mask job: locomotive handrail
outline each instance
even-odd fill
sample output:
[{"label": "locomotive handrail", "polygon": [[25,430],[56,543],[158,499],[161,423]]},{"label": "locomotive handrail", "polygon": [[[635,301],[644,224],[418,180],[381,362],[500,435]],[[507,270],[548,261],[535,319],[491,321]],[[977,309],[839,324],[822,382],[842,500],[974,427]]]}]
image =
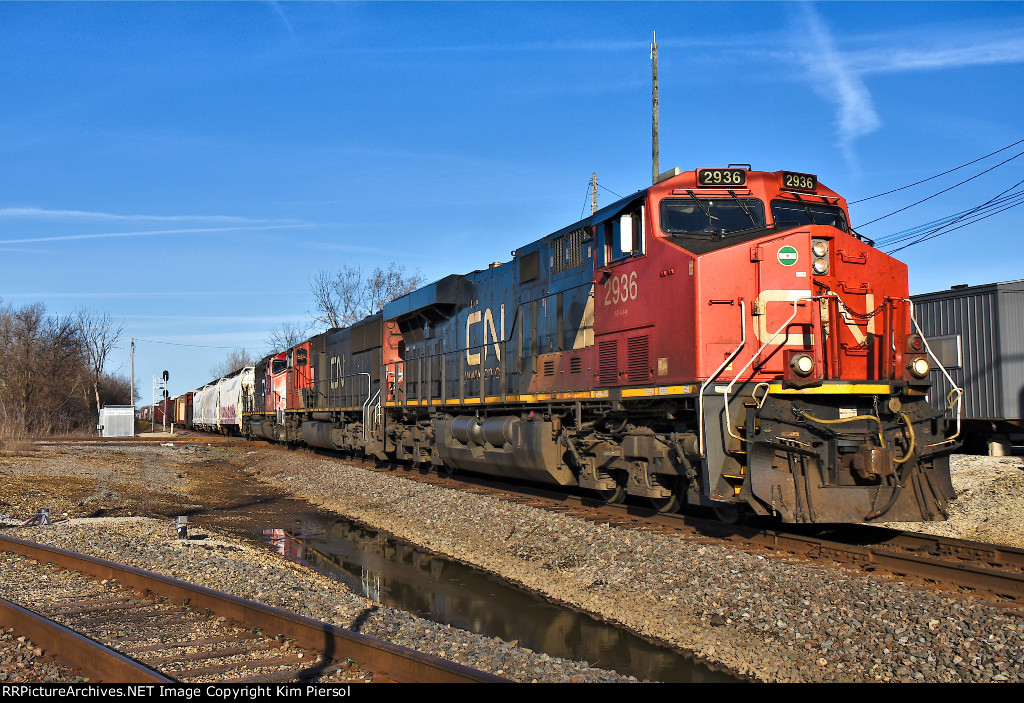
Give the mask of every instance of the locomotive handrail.
[{"label": "locomotive handrail", "polygon": [[706,453],[704,423],[704,397],[707,387],[714,381],[739,353],[746,343],[746,330],[745,301],[740,300],[741,334],[741,340],[739,345],[735,349],[701,387],[698,396],[698,446],[701,458],[706,458]]},{"label": "locomotive handrail", "polygon": [[911,320],[927,351],[950,384],[952,389],[947,396],[947,410],[951,409],[954,401],[948,400],[950,396],[956,393],[955,403],[956,407],[956,431],[953,436],[942,441],[925,446],[932,447],[954,442],[961,433],[962,405],[962,397],[964,390],[957,385],[930,347],[926,338],[922,331],[914,313],[914,305],[912,300],[908,298],[903,298],[909,305]]},{"label": "locomotive handrail", "polygon": [[367,397],[362,405],[363,415],[363,433],[364,445],[367,438],[367,406],[371,400],[372,381],[370,372],[358,372],[357,375],[361,376],[366,375],[368,383]]},{"label": "locomotive handrail", "polygon": [[[457,357],[459,367],[458,390],[456,394],[461,404],[465,404],[467,398],[479,399],[482,404],[488,396],[486,386],[488,380],[497,380],[499,389],[494,394],[504,403],[507,397],[508,350],[511,340],[493,340],[461,349],[441,351],[382,364],[386,376],[391,368],[395,372],[394,401],[396,405],[405,406],[411,400],[430,406],[435,397],[431,386],[436,379],[439,383],[439,398],[441,405],[446,405],[449,395],[447,389],[447,361]],[[479,365],[478,385],[475,392],[467,393],[466,385],[467,379],[465,375],[467,371],[465,362],[466,353],[498,346],[498,362],[495,368],[497,375],[488,379],[485,373],[486,367],[482,359]],[[433,378],[434,360],[440,360],[438,379]],[[409,392],[409,383],[415,384],[415,391]],[[409,374],[403,372],[409,363]],[[514,364],[513,373],[519,366]]]},{"label": "locomotive handrail", "polygon": [[[789,326],[796,317],[798,312],[798,304],[802,302],[813,302],[817,296],[793,299],[793,313],[780,327],[752,356],[723,391],[718,391],[723,395],[725,406],[726,428],[730,436],[744,442],[744,438],[734,433],[732,429],[728,395],[734,385],[765,349]],[[789,336],[787,331],[786,337],[787,341]]]}]

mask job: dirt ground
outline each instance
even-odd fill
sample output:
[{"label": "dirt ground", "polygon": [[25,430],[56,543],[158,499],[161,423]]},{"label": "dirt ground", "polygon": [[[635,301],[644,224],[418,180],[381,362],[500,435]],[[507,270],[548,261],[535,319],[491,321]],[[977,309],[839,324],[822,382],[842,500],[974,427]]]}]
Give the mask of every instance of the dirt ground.
[{"label": "dirt ground", "polygon": [[[169,453],[156,446],[115,444],[79,446],[73,453],[63,452],[60,444],[27,444],[0,457],[0,519],[20,523],[43,507],[49,509],[52,519],[115,516],[144,516],[172,520],[179,515],[202,516],[204,523],[239,534],[250,534],[263,526],[289,528],[307,521],[317,510],[306,502],[290,498],[286,487],[275,487],[259,481],[255,467],[258,453],[279,452],[283,462],[302,461],[302,452],[255,445],[212,445],[202,442],[202,436],[180,436],[172,441],[178,451]],[[894,527],[1024,548],[1024,456],[996,457],[954,455],[952,462],[952,478],[959,497],[952,503],[949,521],[933,523],[897,523]]]},{"label": "dirt ground", "polygon": [[65,451],[60,445],[34,444],[29,450],[0,456],[0,518],[9,523],[23,521],[45,507],[53,520],[95,517],[141,516],[168,520],[168,529],[178,515],[202,518],[203,524],[240,535],[252,535],[264,527],[293,528],[316,510],[305,502],[287,497],[287,492],[258,481],[249,466],[258,449],[242,445],[213,445],[177,438],[173,443],[180,450],[170,453],[156,445],[88,445]]}]

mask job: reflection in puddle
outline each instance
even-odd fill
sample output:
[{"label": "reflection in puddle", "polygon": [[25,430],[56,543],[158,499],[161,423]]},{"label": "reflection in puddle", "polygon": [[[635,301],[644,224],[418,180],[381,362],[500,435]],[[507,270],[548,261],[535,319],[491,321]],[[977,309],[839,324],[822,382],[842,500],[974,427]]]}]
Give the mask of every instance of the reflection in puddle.
[{"label": "reflection in puddle", "polygon": [[282,530],[264,530],[265,538],[280,553],[336,579],[370,599],[440,623],[511,642],[549,656],[588,661],[592,665],[642,679],[672,682],[734,681],[731,677],[711,670],[667,648],[657,646],[622,629],[601,622],[588,615],[552,603],[486,573],[420,550],[379,531],[346,520],[325,525],[321,534],[296,538]]}]

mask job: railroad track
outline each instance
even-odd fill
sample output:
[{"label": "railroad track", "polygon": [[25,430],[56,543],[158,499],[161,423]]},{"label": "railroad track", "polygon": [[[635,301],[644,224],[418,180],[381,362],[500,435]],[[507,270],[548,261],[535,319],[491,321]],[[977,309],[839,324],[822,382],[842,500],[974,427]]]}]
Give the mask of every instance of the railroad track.
[{"label": "railroad track", "polygon": [[0,620],[65,664],[91,680],[125,683],[195,683],[203,681],[242,683],[312,682],[341,683],[356,681],[448,683],[463,682],[501,682],[505,679],[275,608],[132,567],[23,540],[0,536],[0,550],[37,562],[20,584],[17,604],[0,601]]},{"label": "railroad track", "polygon": [[637,529],[650,529],[686,532],[699,539],[725,540],[739,547],[765,549],[819,562],[829,561],[871,572],[886,573],[914,584],[961,594],[974,595],[1014,609],[1024,609],[1024,549],[867,525],[820,526],[730,525],[717,520],[676,513],[664,514],[636,505],[603,503],[585,496],[561,493],[543,488],[498,482],[479,476],[458,475],[454,478],[422,473],[400,465],[391,465],[378,470],[390,472],[402,471],[414,480],[426,481],[447,487],[493,495],[540,508],[569,514],[586,519]]},{"label": "railroad track", "polygon": [[117,446],[148,445],[170,443],[177,445],[193,444],[202,445],[209,445],[270,446],[265,440],[248,440],[238,436],[190,433],[188,434],[155,436],[137,435],[133,437],[117,437],[113,438],[93,437],[66,438],[37,440],[32,443],[42,446],[76,445]]}]

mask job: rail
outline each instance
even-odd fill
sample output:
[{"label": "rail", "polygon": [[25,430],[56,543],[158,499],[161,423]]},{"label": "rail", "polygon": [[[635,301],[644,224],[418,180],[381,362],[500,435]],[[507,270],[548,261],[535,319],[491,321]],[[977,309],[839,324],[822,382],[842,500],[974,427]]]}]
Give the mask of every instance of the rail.
[{"label": "rail", "polygon": [[66,666],[81,671],[83,675],[93,681],[101,681],[133,684],[142,683],[150,684],[154,683],[169,684],[174,681],[76,632],[7,600],[0,599],[0,619],[5,626],[13,628],[16,633],[38,644],[45,644],[46,653]]},{"label": "rail", "polygon": [[41,544],[0,535],[0,549],[102,579],[114,579],[123,586],[159,594],[179,603],[185,602],[194,612],[208,609],[212,613],[292,639],[300,646],[326,653],[337,662],[352,658],[378,674],[397,682],[442,683],[477,682],[507,682],[506,679],[323,622],[231,595],[133,567]]}]

